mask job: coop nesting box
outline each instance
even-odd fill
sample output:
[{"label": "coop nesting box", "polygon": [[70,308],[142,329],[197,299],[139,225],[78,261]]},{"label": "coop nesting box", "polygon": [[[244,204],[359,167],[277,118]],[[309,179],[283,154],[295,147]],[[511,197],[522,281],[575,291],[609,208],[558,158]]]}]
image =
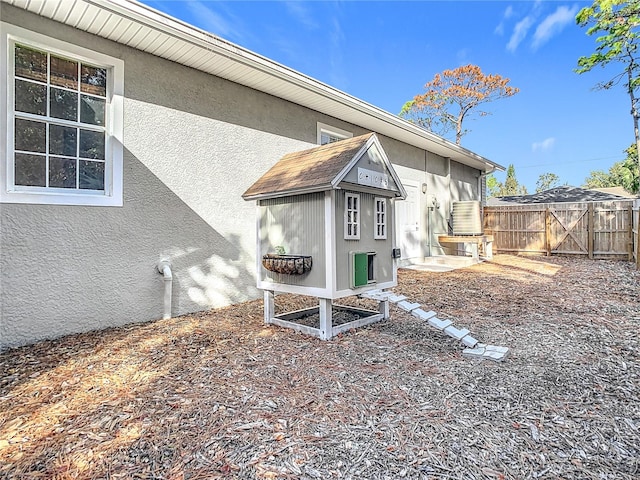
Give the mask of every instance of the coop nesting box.
[{"label": "coop nesting box", "polygon": [[[265,321],[278,323],[271,306],[274,291],[314,296],[320,299],[319,313],[322,318],[323,309],[331,325],[332,300],[362,293],[368,290],[390,288],[397,285],[397,269],[396,262],[399,252],[395,247],[394,216],[393,202],[406,196],[402,185],[376,135],[373,133],[285,155],[243,194],[244,200],[257,200],[257,287],[265,291]],[[329,339],[337,331],[330,325],[316,331],[307,332]]]}]

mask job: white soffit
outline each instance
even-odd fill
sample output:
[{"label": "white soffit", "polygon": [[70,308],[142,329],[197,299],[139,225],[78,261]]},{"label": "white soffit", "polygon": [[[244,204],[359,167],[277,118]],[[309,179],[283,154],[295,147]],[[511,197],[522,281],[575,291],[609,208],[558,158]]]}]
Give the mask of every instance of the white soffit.
[{"label": "white soffit", "polygon": [[502,166],[412,124],[390,113],[291,69],[137,2],[128,0],[0,0],[15,6],[93,34],[232,81],[312,109],[406,143],[432,152],[484,171],[505,170]]}]

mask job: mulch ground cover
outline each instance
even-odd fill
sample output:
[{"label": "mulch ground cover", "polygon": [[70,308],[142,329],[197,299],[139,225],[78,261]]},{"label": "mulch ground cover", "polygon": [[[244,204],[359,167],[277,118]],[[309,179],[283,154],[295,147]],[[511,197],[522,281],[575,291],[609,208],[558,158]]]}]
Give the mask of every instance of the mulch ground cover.
[{"label": "mulch ground cover", "polygon": [[[393,306],[391,319],[323,341],[279,327],[263,325],[261,301],[156,322],[70,336],[0,353],[0,479],[227,479],[535,479],[638,479],[640,470],[640,274],[631,263],[559,257],[523,258],[498,254],[493,261],[446,273],[400,270],[396,291],[467,328],[482,342],[509,347],[512,352],[504,363],[464,359],[461,344]],[[276,296],[277,314],[314,305],[308,297]],[[376,310],[375,302],[353,298],[342,302]]]}]

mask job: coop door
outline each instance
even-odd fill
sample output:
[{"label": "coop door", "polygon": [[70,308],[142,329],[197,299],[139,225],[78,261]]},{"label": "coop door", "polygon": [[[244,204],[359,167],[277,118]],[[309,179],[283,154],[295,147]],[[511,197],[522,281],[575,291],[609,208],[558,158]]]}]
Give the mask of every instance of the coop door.
[{"label": "coop door", "polygon": [[351,287],[354,288],[369,285],[367,284],[375,283],[375,252],[351,252]]}]

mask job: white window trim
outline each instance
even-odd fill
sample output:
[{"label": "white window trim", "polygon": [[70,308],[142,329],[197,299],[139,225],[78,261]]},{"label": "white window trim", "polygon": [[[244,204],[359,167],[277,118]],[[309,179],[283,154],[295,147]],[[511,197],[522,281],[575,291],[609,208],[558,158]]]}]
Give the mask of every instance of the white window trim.
[{"label": "white window trim", "polygon": [[317,144],[321,146],[321,138],[323,133],[343,139],[352,138],[354,133],[348,131],[319,122],[317,124]]},{"label": "white window trim", "polygon": [[[361,222],[361,210],[360,195],[356,193],[345,193],[344,214],[344,240],[360,240]],[[349,198],[355,198],[357,201],[357,208],[353,210],[357,213],[357,222],[348,222],[348,212],[350,211],[348,207],[348,202]],[[348,227],[349,223],[357,225],[357,233],[349,235],[348,232]]]},{"label": "white window trim", "polygon": [[[382,197],[374,197],[374,239],[387,239],[387,203],[386,198]],[[383,221],[378,223],[378,217],[379,213],[383,215]],[[379,205],[383,205],[382,211],[377,210]],[[378,233],[380,225],[382,228],[382,234]]]},{"label": "white window trim", "polygon": [[[124,87],[124,64],[122,60],[15,26],[0,22],[0,89],[0,111],[7,113],[0,116],[0,167],[2,171],[0,175],[0,203],[56,204],[65,205],[123,206],[123,109]],[[13,67],[14,58],[12,45],[16,42],[31,46],[50,52],[109,69],[107,92],[108,105],[105,124],[107,135],[105,157],[105,193],[70,192],[51,189],[50,191],[27,191],[13,187],[14,169],[13,171],[14,87]]]}]

